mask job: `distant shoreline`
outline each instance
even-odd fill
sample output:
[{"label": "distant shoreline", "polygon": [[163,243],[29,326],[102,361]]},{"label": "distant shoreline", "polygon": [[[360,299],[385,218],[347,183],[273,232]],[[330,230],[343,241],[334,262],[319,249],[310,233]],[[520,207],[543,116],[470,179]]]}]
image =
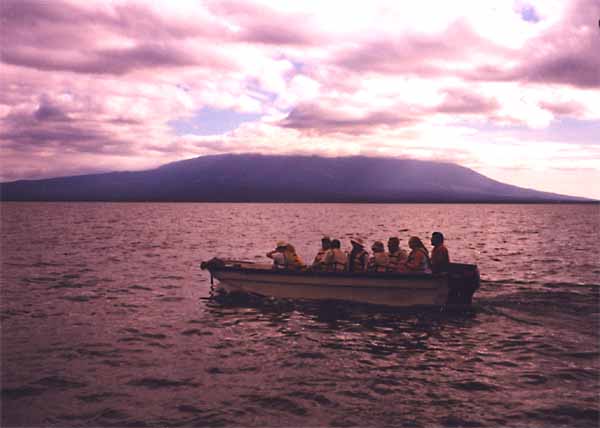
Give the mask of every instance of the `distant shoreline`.
[{"label": "distant shoreline", "polygon": [[0,204],[9,202],[12,203],[179,203],[183,204],[190,203],[219,204],[331,204],[329,205],[339,204],[348,205],[352,204],[365,205],[375,205],[379,204],[392,205],[413,205],[418,204],[427,205],[458,205],[479,204],[492,205],[496,204],[501,205],[600,205],[600,200],[580,201],[494,201],[487,200],[479,201],[321,201],[317,200],[313,201],[287,201],[275,200],[255,201],[245,200],[241,201],[237,200],[225,200],[221,201],[215,200],[96,200],[92,199],[84,200],[8,200],[0,199]]},{"label": "distant shoreline", "polygon": [[597,203],[598,200],[524,188],[499,182],[457,164],[419,160],[353,156],[334,158],[295,156],[219,155],[205,156],[174,162],[151,170],[132,172],[119,172],[0,183],[0,201],[120,202],[309,203],[390,204],[481,204],[500,203],[519,204],[542,203]]}]

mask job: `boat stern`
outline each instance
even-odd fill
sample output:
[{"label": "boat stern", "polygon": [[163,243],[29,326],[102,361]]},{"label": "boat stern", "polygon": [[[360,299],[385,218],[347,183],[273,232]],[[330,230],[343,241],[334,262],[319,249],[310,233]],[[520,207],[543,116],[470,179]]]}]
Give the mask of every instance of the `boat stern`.
[{"label": "boat stern", "polygon": [[475,292],[480,286],[480,276],[478,268],[476,265],[456,263],[451,263],[447,273],[448,277],[448,286],[449,290],[447,302],[447,305],[458,306],[467,306],[471,305],[473,296]]}]

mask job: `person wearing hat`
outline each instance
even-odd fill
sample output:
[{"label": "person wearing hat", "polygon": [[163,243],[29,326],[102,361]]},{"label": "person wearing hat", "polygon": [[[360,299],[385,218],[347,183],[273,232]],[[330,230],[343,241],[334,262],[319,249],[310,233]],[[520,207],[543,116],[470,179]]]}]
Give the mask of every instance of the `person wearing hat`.
[{"label": "person wearing hat", "polygon": [[389,261],[387,271],[392,272],[398,272],[400,265],[404,263],[407,259],[408,255],[405,250],[400,248],[399,241],[400,241],[398,237],[390,237],[387,244],[388,248],[388,253],[387,253]]},{"label": "person wearing hat", "polygon": [[369,256],[367,251],[365,251],[364,246],[363,240],[359,237],[351,239],[352,249],[348,256],[348,270],[351,272],[363,272],[367,270]]},{"label": "person wearing hat", "polygon": [[384,244],[380,241],[376,241],[372,246],[373,255],[370,258],[368,264],[368,270],[375,272],[385,272],[389,264],[389,258],[385,251]]},{"label": "person wearing hat", "polygon": [[312,264],[312,270],[323,270],[325,266],[325,258],[328,251],[331,247],[331,240],[329,236],[324,236],[321,240],[321,248],[316,255]]},{"label": "person wearing hat", "polygon": [[401,265],[401,271],[416,272],[431,273],[430,261],[428,251],[421,240],[417,237],[413,236],[409,240],[408,244],[411,249],[406,262]]},{"label": "person wearing hat", "polygon": [[325,256],[324,266],[326,271],[341,272],[345,271],[347,267],[347,255],[341,249],[341,242],[337,239],[331,240],[331,248],[327,252]]},{"label": "person wearing hat", "polygon": [[431,238],[431,243],[433,247],[431,254],[431,268],[434,273],[438,273],[440,272],[447,271],[450,262],[448,250],[444,244],[444,235],[440,232],[433,232]]},{"label": "person wearing hat", "polygon": [[273,268],[278,269],[283,269],[287,267],[286,260],[285,252],[288,245],[285,241],[278,241],[275,249],[265,255],[273,260]]}]

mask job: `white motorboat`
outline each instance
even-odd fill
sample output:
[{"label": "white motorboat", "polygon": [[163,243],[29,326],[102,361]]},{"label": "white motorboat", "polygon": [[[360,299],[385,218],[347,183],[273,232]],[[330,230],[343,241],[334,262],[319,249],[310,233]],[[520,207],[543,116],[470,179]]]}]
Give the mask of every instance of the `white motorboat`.
[{"label": "white motorboat", "polygon": [[301,270],[275,269],[272,265],[214,258],[201,264],[201,268],[209,270],[212,284],[215,278],[218,282],[217,288],[230,293],[248,293],[277,298],[308,299],[327,299],[342,300],[389,306],[409,306],[432,305],[436,306],[455,305],[465,306],[471,304],[473,294],[479,287],[479,272],[476,265],[451,263],[447,271],[439,274],[387,272],[366,272],[360,273]]}]

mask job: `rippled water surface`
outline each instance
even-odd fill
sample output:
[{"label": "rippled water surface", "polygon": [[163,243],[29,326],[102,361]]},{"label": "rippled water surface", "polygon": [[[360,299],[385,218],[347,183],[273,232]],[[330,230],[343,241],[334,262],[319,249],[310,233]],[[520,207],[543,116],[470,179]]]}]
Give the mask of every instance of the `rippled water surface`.
[{"label": "rippled water surface", "polygon": [[[2,426],[476,426],[598,426],[600,382],[599,328],[600,324],[600,207],[587,205],[367,205],[10,203],[1,204]],[[322,303],[212,297],[208,274],[199,269],[199,262],[215,255],[265,261],[264,255],[280,238],[294,243],[303,259],[311,261],[323,233],[338,237],[348,246],[348,237],[359,231],[369,242],[399,234],[405,247],[410,234],[426,238],[433,230],[443,230],[453,260],[479,264],[483,281],[470,312],[410,311],[334,302]]]}]

